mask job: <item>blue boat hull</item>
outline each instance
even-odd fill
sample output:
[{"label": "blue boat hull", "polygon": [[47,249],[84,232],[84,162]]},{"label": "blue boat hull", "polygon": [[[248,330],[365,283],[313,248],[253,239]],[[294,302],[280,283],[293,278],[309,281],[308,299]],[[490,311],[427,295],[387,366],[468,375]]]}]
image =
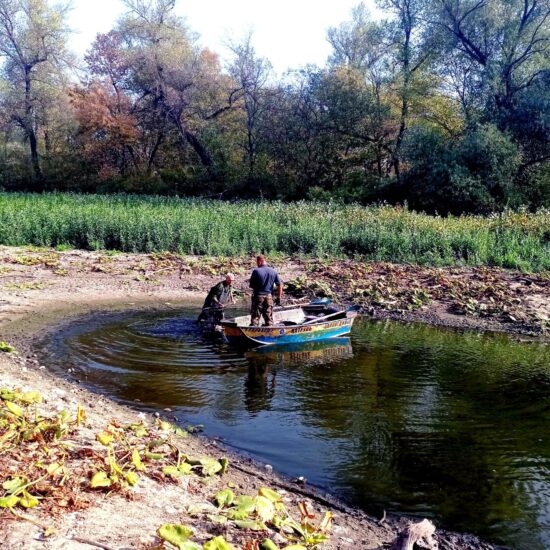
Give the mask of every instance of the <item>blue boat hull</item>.
[{"label": "blue boat hull", "polygon": [[342,319],[311,325],[283,326],[261,327],[246,327],[222,324],[226,338],[230,344],[237,346],[255,345],[296,344],[340,337],[350,333],[354,319],[354,316]]}]

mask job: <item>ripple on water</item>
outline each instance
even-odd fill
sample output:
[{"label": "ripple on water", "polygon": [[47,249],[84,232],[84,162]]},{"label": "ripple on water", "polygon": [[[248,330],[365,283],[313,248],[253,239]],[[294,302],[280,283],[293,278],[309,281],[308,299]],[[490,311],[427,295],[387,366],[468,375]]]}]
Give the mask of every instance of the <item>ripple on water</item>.
[{"label": "ripple on water", "polygon": [[428,515],[449,528],[469,531],[515,547],[539,550],[550,547],[550,355],[545,345],[516,343],[505,336],[491,336],[391,323],[357,322],[351,339],[283,349],[271,348],[242,352],[203,336],[193,321],[197,311],[189,310],[179,315],[131,316],[88,330],[73,331],[62,341],[56,340],[60,371],[70,362],[85,385],[121,400],[150,410],[170,407],[181,420],[205,424],[208,434],[226,437],[235,447],[250,452],[290,475],[304,475],[312,482],[335,490],[373,511],[384,509]]}]

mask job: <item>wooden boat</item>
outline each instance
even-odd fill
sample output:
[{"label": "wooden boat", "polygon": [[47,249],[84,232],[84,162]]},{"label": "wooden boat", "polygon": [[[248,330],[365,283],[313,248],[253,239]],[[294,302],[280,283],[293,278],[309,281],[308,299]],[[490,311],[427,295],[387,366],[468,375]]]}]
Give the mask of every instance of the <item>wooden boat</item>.
[{"label": "wooden boat", "polygon": [[299,306],[294,305],[273,309],[274,326],[250,326],[251,316],[247,315],[221,321],[223,333],[230,344],[240,346],[286,344],[309,342],[338,337],[349,334],[356,316],[358,308],[354,306],[345,310],[330,306],[330,302],[326,299]]}]

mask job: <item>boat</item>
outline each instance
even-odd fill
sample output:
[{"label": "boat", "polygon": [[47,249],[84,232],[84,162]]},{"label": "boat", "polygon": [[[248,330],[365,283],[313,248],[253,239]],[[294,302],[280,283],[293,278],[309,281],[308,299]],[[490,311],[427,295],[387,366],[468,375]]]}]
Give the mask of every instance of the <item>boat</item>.
[{"label": "boat", "polygon": [[220,323],[225,337],[230,344],[237,346],[269,345],[302,343],[340,337],[350,333],[354,321],[357,315],[358,307],[354,306],[347,309],[339,309],[330,305],[330,300],[324,299],[304,304],[274,308],[273,313],[274,326],[250,326],[251,319],[250,315],[246,315],[224,320]]}]

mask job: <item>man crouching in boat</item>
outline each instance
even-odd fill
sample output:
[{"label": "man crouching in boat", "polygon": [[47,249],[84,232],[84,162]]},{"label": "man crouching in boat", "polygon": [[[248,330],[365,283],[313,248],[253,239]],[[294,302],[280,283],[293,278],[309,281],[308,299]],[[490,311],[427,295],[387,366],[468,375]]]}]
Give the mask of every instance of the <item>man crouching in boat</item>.
[{"label": "man crouching in boat", "polygon": [[232,273],[228,273],[223,281],[220,282],[211,288],[207,296],[203,305],[202,310],[198,318],[198,322],[205,321],[210,321],[214,322],[222,320],[223,314],[223,309],[227,303],[234,303],[232,282],[234,281],[235,277]]},{"label": "man crouching in boat", "polygon": [[276,285],[277,291],[276,305],[280,305],[283,291],[282,283],[276,270],[267,265],[266,259],[262,254],[256,258],[257,266],[253,271],[250,280],[250,287],[253,291],[252,297],[251,316],[251,326],[259,326],[260,316],[264,319],[265,326],[273,326],[273,298],[272,293]]}]

